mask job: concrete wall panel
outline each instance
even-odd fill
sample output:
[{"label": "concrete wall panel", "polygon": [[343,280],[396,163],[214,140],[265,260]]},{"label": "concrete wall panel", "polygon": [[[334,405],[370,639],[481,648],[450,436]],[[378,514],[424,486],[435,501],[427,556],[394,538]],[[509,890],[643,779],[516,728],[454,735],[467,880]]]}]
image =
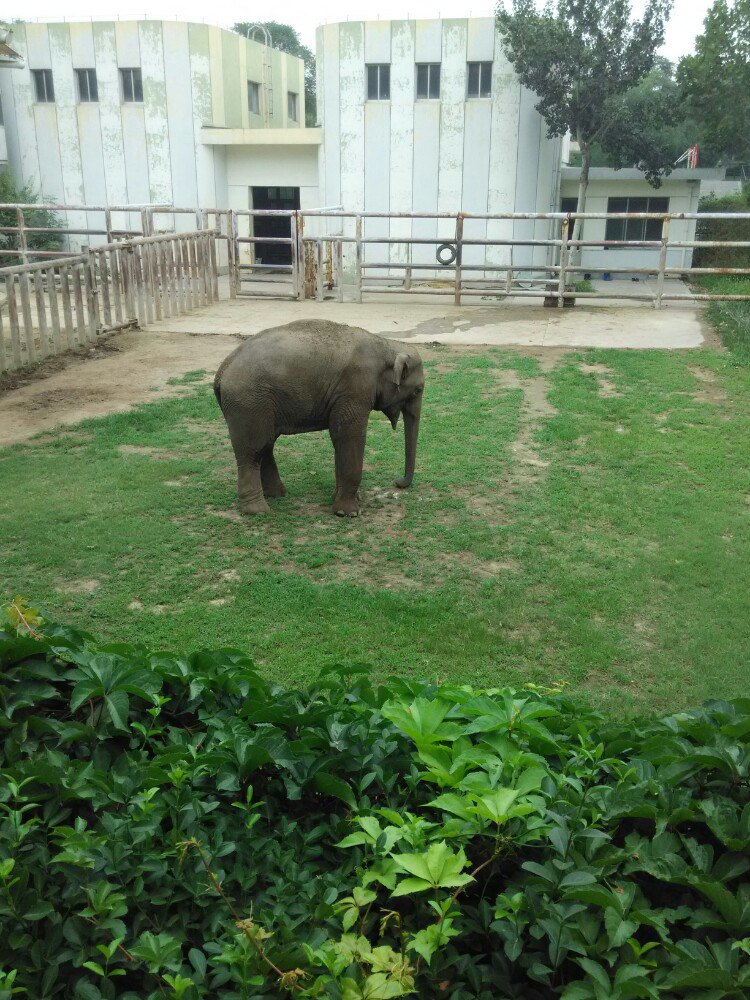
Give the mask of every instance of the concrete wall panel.
[{"label": "concrete wall panel", "polygon": [[438,20],[416,20],[415,25],[415,59],[416,63],[441,62],[442,56],[442,22]]},{"label": "concrete wall panel", "polygon": [[[55,87],[57,130],[57,137],[62,175],[62,201],[72,204],[85,203],[85,196],[76,106],[77,96],[72,65],[71,43],[69,26],[63,23],[49,24],[49,43]],[[86,213],[68,212],[68,222],[72,228],[87,228]],[[47,141],[38,133],[37,137],[42,151],[47,147]],[[79,238],[73,237],[74,245],[80,242]]]},{"label": "concrete wall panel", "polygon": [[123,68],[139,67],[141,63],[139,32],[139,23],[135,21],[116,21],[115,25],[117,66]]},{"label": "concrete wall panel", "polygon": [[[414,74],[415,28],[414,22],[395,20],[392,24],[390,165],[390,210],[394,212],[411,212],[413,194],[412,189],[414,165]],[[396,237],[407,237],[411,235],[411,221],[407,219],[393,219],[391,223],[391,236]],[[407,262],[407,245],[392,245],[390,260],[400,262]]]},{"label": "concrete wall panel", "polygon": [[[169,133],[169,146],[172,199],[176,206],[187,207],[199,204],[195,143],[188,26],[182,23],[163,22],[164,63],[169,69],[165,76],[166,88],[166,111]],[[185,228],[191,228],[195,223],[187,216],[178,217]]]},{"label": "concrete wall panel", "polygon": [[[439,172],[438,211],[443,212],[457,212],[462,203],[463,162],[464,158],[464,123],[465,115],[467,20],[442,20],[443,29],[441,79]],[[438,225],[438,235],[446,239],[455,235],[455,225],[452,220],[439,220]]]},{"label": "concrete wall panel", "polygon": [[49,40],[48,24],[29,23],[25,25],[26,45],[27,72],[34,69],[52,68]]},{"label": "concrete wall panel", "polygon": [[365,21],[364,25],[365,39],[365,62],[371,64],[391,62],[391,21]]},{"label": "concrete wall panel", "polygon": [[[390,203],[390,159],[391,109],[389,101],[374,101],[365,103],[365,163],[379,161],[382,169],[365,171],[365,210],[369,212],[388,212]],[[389,221],[385,219],[367,219],[365,223],[365,237],[385,237],[389,235]],[[388,244],[372,244],[367,246],[365,257],[366,261],[383,263],[389,260]]]},{"label": "concrete wall panel", "polygon": [[365,172],[364,151],[364,96],[365,92],[364,49],[364,27],[362,23],[340,24],[339,68],[340,82],[340,153],[342,166],[341,187],[341,199],[345,207],[360,208],[364,205],[364,176]]},{"label": "concrete wall panel", "polygon": [[[167,113],[167,93],[161,21],[149,22],[139,22],[144,100],[143,115],[146,139],[149,186],[148,200],[157,204],[173,204],[169,125]],[[174,71],[170,65],[170,73]]]},{"label": "concrete wall panel", "polygon": [[475,62],[482,61],[492,61],[495,57],[495,26],[493,18],[472,18],[468,20],[467,35],[467,61]]},{"label": "concrete wall panel", "polygon": [[74,23],[69,25],[72,60],[74,68],[93,68],[95,64],[95,55],[92,23]]},{"label": "concrete wall panel", "polygon": [[[96,22],[93,26],[93,36],[99,98],[99,110],[104,180],[108,203],[123,204],[128,202],[128,192],[121,108],[121,95],[117,61],[116,28],[114,22]],[[126,220],[119,216],[112,220],[115,225],[122,228],[126,226]]]}]

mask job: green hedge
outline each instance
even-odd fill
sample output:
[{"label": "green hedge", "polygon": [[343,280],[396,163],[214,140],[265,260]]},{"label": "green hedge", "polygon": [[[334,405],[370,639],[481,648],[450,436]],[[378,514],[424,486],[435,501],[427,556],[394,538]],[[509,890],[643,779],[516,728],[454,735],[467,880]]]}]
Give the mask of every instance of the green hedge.
[{"label": "green hedge", "polygon": [[[699,219],[696,226],[696,240],[738,242],[750,242],[750,220]],[[737,248],[710,247],[695,249],[693,256],[693,267],[750,267],[750,248]],[[744,188],[742,193],[721,197],[706,197],[701,199],[699,212],[708,213],[750,213],[750,184]]]},{"label": "green hedge", "polygon": [[34,998],[271,998],[291,995],[374,1000],[410,995],[475,1000],[563,998],[688,997],[724,1000],[749,996],[750,973],[750,701],[720,702],[640,727],[606,720],[559,691],[476,690],[395,679],[376,684],[370,667],[345,665],[295,691],[265,681],[242,652],[221,650],[184,656],[121,645],[100,645],[83,632],[39,621],[23,603],[14,603],[0,641],[0,773],[0,995]]}]

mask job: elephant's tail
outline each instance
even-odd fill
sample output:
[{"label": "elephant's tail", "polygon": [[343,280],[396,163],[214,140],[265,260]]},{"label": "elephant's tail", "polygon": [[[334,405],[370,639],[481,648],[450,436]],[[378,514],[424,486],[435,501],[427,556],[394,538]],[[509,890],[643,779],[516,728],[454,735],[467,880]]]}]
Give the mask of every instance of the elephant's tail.
[{"label": "elephant's tail", "polygon": [[216,398],[219,406],[223,411],[221,399],[221,382],[222,366],[217,372],[213,383],[213,387]]}]

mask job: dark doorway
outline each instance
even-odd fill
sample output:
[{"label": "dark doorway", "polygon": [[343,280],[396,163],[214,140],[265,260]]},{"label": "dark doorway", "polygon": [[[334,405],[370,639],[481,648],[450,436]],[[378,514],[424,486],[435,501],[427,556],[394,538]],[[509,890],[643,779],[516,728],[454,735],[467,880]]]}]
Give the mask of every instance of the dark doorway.
[{"label": "dark doorway", "polygon": [[[253,209],[296,210],[300,209],[300,189],[296,187],[252,187],[251,192]],[[255,244],[256,262],[265,264],[292,265],[292,248],[290,244],[260,242]],[[292,232],[289,217],[257,216],[254,219],[254,236],[259,237],[290,237]]]}]

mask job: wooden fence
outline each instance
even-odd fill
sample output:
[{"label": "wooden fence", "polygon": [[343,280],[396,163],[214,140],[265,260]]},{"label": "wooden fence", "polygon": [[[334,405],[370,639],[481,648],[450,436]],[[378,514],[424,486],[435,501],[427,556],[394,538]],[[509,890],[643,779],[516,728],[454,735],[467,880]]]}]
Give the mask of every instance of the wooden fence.
[{"label": "wooden fence", "polygon": [[85,254],[0,269],[0,372],[25,366],[54,355],[95,342],[101,333],[132,326],[139,326],[183,314],[218,299],[218,274],[216,256],[217,230],[202,230],[185,233],[171,233],[111,243],[89,249]]}]

